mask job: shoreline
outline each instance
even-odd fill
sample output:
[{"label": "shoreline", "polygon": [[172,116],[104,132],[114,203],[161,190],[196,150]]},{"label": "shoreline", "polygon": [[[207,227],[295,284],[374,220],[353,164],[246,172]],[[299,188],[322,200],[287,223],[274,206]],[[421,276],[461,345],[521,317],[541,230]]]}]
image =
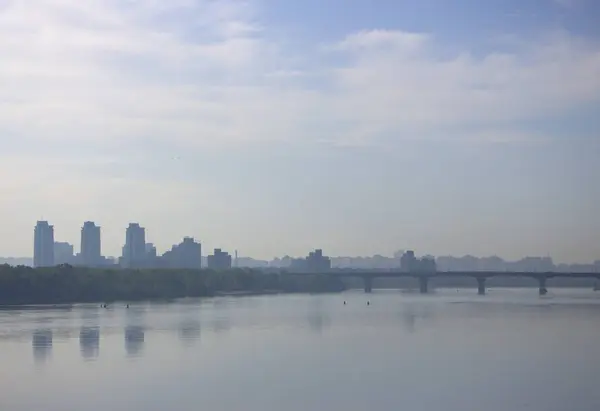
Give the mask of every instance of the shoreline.
[{"label": "shoreline", "polygon": [[297,276],[282,272],[268,273],[250,269],[208,270],[142,269],[109,270],[98,268],[63,266],[40,268],[0,266],[0,306],[16,306],[43,304],[50,305],[84,303],[95,303],[102,304],[117,301],[168,301],[188,297],[199,297],[257,295],[264,295],[278,293],[309,293],[340,292],[347,288],[340,279],[318,274],[302,276]]},{"label": "shoreline", "polygon": [[32,302],[32,301],[12,303],[0,303],[0,311],[4,310],[29,308],[33,309],[38,308],[46,308],[69,309],[76,305],[101,305],[106,304],[109,306],[116,304],[151,303],[171,303],[186,299],[204,299],[228,297],[243,297],[258,296],[281,295],[289,295],[308,294],[312,295],[325,294],[339,294],[351,290],[347,289],[345,290],[301,291],[269,290],[259,291],[248,290],[230,291],[219,291],[211,294],[199,295],[193,295],[174,297],[135,298],[96,300],[76,300],[62,301]]}]

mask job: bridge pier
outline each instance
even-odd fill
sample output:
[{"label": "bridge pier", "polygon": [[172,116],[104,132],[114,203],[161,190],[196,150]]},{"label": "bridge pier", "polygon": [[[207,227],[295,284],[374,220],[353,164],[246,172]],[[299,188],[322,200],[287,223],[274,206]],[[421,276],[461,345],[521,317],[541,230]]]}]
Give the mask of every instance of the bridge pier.
[{"label": "bridge pier", "polygon": [[428,277],[424,276],[420,276],[419,279],[419,284],[420,292],[421,294],[425,294],[428,293]]},{"label": "bridge pier", "polygon": [[539,286],[539,295],[542,296],[547,294],[546,282],[547,278],[544,276],[540,276],[539,278],[538,276]]},{"label": "bridge pier", "polygon": [[372,292],[372,288],[373,278],[370,276],[365,276],[363,277],[364,285],[364,289],[365,293],[370,293]]},{"label": "bridge pier", "polygon": [[486,291],[485,286],[486,278],[484,277],[477,277],[478,289],[478,294],[481,295],[485,295]]}]

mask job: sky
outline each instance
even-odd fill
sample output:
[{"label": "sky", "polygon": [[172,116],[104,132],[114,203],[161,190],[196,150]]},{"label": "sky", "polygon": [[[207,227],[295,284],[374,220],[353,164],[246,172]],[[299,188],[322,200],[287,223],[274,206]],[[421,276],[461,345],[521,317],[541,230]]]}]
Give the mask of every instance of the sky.
[{"label": "sky", "polygon": [[3,256],[32,256],[35,221],[45,219],[55,226],[55,240],[73,242],[78,250],[82,223],[89,219],[102,226],[103,254],[119,256],[129,221],[146,227],[146,236],[162,253],[188,235],[202,242],[204,251],[219,247],[257,258],[306,255],[312,248],[322,248],[328,256],[390,254],[399,249],[414,249],[418,255],[499,255],[508,259],[548,255],[561,262],[590,262],[600,257],[600,7],[597,0],[306,0],[302,1],[264,0],[0,0],[0,251]]}]

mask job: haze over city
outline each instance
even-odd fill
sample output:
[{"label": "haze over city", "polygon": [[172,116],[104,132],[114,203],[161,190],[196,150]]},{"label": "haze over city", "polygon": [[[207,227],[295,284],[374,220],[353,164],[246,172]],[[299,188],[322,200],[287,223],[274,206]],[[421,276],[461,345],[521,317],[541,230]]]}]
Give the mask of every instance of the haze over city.
[{"label": "haze over city", "polygon": [[368,1],[276,2],[272,0],[224,1],[10,0],[0,5],[0,159],[1,221],[0,256],[32,256],[34,223],[44,218],[55,226],[55,240],[78,244],[82,222],[91,220],[102,226],[102,253],[120,256],[127,224],[137,221],[147,229],[147,237],[162,253],[188,235],[200,240],[205,251],[219,247],[253,257],[302,256],[314,248],[323,248],[330,256],[389,255],[400,249],[416,249],[420,254],[498,256],[514,260],[527,256],[552,256],[556,262],[591,262],[600,258],[600,135],[600,30],[597,26],[600,3],[591,0],[499,1],[380,1],[375,9]]},{"label": "haze over city", "polygon": [[371,410],[599,411],[600,403],[598,355],[600,329],[600,0],[0,0],[0,365],[0,410],[55,410],[162,410],[329,411]]}]

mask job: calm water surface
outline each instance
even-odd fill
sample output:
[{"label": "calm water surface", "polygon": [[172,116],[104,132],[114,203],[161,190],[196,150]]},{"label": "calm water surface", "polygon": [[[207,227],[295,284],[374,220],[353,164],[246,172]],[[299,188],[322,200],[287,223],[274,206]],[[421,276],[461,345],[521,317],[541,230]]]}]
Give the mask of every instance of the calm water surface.
[{"label": "calm water surface", "polygon": [[198,410],[293,411],[437,410],[476,411],[536,410],[545,411],[600,411],[600,293],[589,290],[550,290],[548,297],[538,297],[536,289],[497,289],[480,298],[474,290],[441,290],[426,296],[393,291],[314,296],[306,295],[202,299],[166,304],[152,303],[132,304],[128,310],[123,303],[104,309],[96,305],[78,305],[71,307],[31,307],[0,311],[0,411]]}]

